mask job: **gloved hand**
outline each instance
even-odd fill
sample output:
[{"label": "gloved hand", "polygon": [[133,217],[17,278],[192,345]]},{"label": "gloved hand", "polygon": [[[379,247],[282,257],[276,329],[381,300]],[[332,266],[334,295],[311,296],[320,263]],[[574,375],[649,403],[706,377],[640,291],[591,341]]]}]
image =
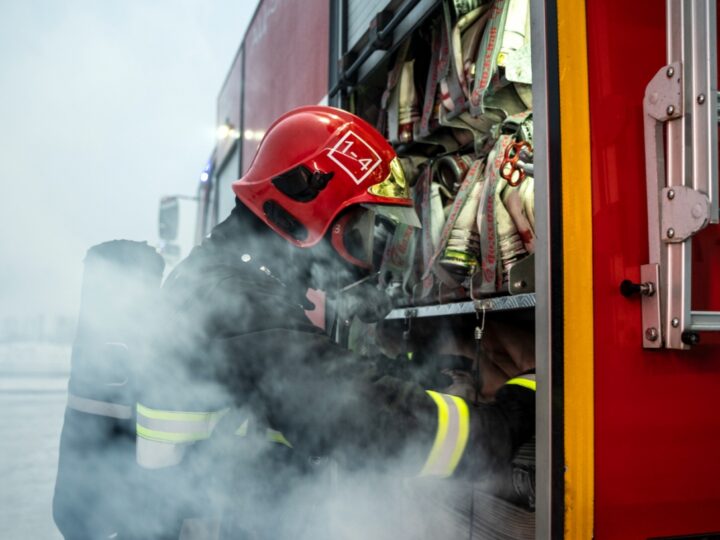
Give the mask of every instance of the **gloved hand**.
[{"label": "gloved hand", "polygon": [[356,317],[361,321],[365,323],[374,323],[383,320],[390,312],[393,308],[393,302],[391,297],[387,294],[385,290],[379,287],[376,282],[368,280],[345,290],[342,296],[345,308],[345,313],[351,317]]}]

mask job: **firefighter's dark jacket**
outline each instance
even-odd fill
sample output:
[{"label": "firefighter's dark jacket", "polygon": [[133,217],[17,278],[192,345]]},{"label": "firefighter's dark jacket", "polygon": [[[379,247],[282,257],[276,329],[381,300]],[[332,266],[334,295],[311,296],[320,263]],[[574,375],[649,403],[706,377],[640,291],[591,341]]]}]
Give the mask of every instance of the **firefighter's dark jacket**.
[{"label": "firefighter's dark jacket", "polygon": [[[166,309],[161,313],[163,331],[145,374],[143,405],[165,410],[211,410],[225,408],[253,410],[255,419],[280,432],[297,452],[311,456],[337,455],[354,465],[379,464],[408,477],[419,473],[435,440],[438,427],[438,407],[424,387],[389,375],[382,362],[362,358],[334,343],[325,333],[311,324],[304,312],[303,297],[307,287],[287,255],[292,248],[238,203],[231,215],[172,272],[163,288]],[[469,405],[469,437],[455,475],[478,477],[499,464],[509,462],[515,450],[534,436],[534,392],[522,386],[505,386],[492,404]]]}]

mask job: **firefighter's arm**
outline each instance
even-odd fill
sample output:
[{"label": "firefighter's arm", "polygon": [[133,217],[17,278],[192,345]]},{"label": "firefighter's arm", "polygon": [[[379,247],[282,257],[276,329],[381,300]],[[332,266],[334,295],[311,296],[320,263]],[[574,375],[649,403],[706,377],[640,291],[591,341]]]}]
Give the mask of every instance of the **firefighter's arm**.
[{"label": "firefighter's arm", "polygon": [[[527,421],[532,427],[534,418],[534,397],[522,397],[535,393],[525,386],[499,393],[495,403],[472,406],[460,398],[426,390],[417,384],[381,373],[373,362],[364,361],[321,335],[299,332],[274,330],[236,337],[227,343],[234,349],[238,367],[243,366],[241,377],[251,377],[256,395],[247,397],[265,404],[272,427],[283,433],[296,450],[311,455],[341,454],[346,462],[359,466],[392,465],[392,470],[404,476],[418,475],[448,476],[460,470],[473,475],[482,474],[496,462],[509,460],[513,451],[526,435]],[[226,376],[226,382],[232,384],[233,376]]]}]

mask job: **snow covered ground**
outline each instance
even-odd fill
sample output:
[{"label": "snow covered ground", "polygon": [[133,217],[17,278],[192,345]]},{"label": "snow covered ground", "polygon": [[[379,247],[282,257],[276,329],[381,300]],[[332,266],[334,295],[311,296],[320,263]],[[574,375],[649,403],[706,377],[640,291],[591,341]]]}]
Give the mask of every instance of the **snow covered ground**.
[{"label": "snow covered ground", "polygon": [[57,465],[59,441],[66,399],[66,389],[70,366],[70,346],[26,343],[0,344],[0,537],[4,540],[62,539],[52,520],[51,505]]}]

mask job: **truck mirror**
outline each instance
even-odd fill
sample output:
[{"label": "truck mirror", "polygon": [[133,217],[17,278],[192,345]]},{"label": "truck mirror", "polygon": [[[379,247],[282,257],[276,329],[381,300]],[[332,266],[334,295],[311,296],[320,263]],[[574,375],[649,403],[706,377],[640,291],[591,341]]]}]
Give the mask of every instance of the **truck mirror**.
[{"label": "truck mirror", "polygon": [[179,201],[177,197],[173,196],[164,197],[160,200],[158,222],[158,230],[160,239],[166,242],[172,242],[176,240],[178,235],[179,219]]}]

